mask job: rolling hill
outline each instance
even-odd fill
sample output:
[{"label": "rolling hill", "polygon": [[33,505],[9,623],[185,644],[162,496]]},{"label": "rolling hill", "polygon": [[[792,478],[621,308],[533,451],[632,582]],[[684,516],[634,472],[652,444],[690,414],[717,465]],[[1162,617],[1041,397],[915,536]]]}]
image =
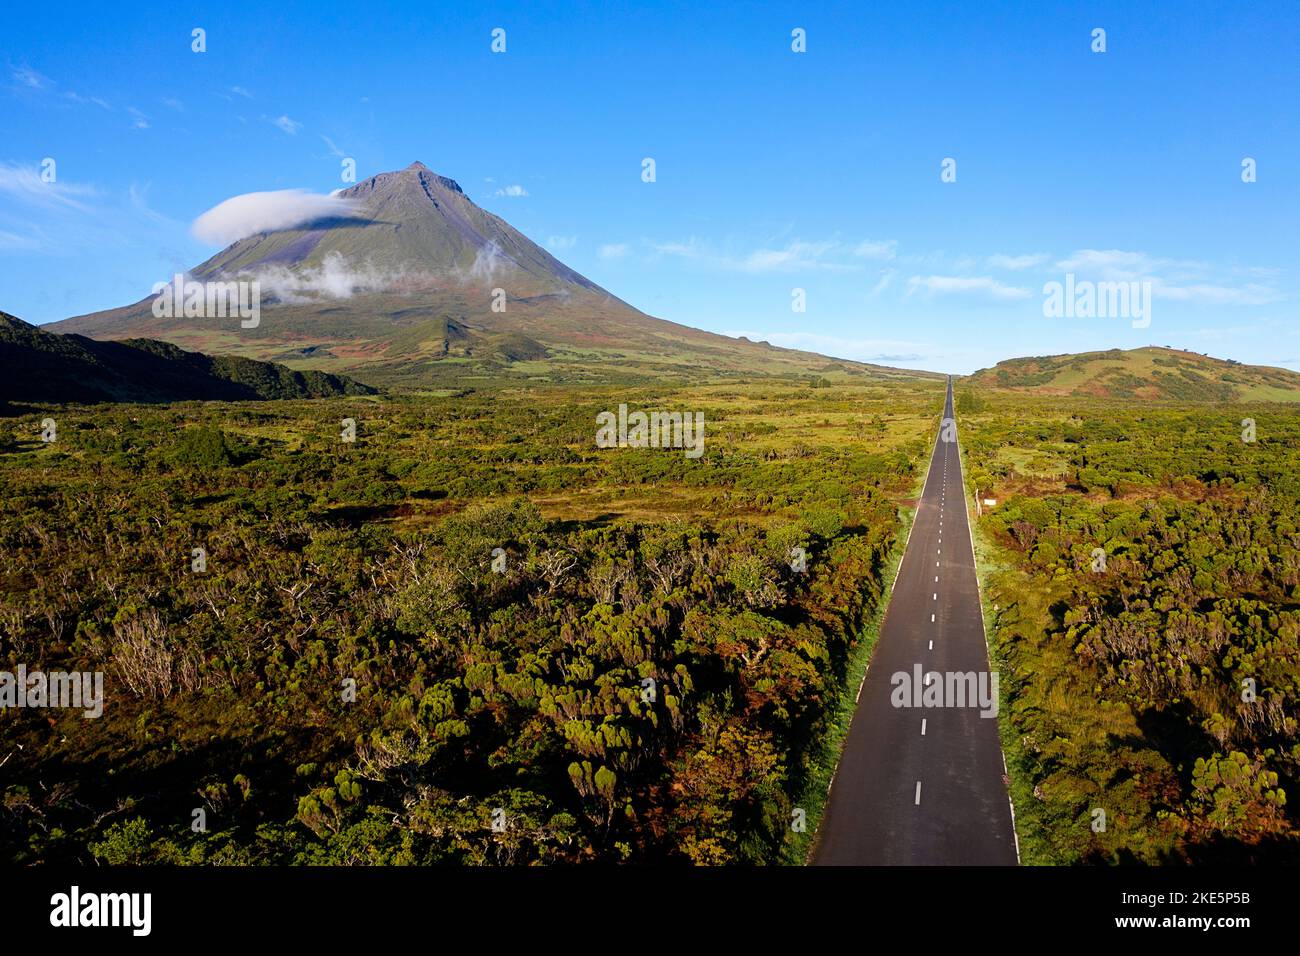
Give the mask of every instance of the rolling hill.
[{"label": "rolling hill", "polygon": [[417,162],[402,170],[379,174],[336,195],[351,206],[350,214],[241,238],[190,272],[195,280],[258,279],[263,290],[260,326],[244,330],[235,319],[159,318],[151,314],[152,296],[128,306],[53,323],[49,328],[107,340],[146,336],[200,351],[284,362],[293,367],[349,372],[366,381],[413,386],[508,379],[567,382],[700,378],[706,375],[866,375],[914,377],[925,374],[839,360],[711,333],[648,316],[577,273],[500,218],[473,204],[457,183]]},{"label": "rolling hill", "polygon": [[343,377],[315,371],[299,372],[277,364],[229,356],[217,357],[186,351],[169,343],[145,339],[102,342],[74,334],[56,335],[0,311],[0,402],[83,404],[106,402],[157,403],[190,400],[249,400],[320,397],[375,393],[375,389]]},{"label": "rolling hill", "polygon": [[969,385],[1025,391],[1051,395],[1193,402],[1275,401],[1300,403],[1300,374],[1285,369],[1249,365],[1170,348],[1152,346],[1133,349],[1010,359],[974,373],[963,381]]}]

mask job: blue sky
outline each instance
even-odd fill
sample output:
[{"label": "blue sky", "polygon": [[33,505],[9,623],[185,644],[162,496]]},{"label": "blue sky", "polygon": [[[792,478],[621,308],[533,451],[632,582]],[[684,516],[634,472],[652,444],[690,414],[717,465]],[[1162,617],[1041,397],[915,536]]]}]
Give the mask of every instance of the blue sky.
[{"label": "blue sky", "polygon": [[[423,161],[587,276],[646,312],[686,324],[880,363],[964,373],[1011,356],[1159,344],[1300,370],[1300,7],[1293,3],[980,3],[837,4],[497,2],[469,12],[461,4],[246,4],[17,4],[6,10],[0,69],[0,308],[38,324],[142,299],[153,284],[217,251],[190,233],[196,217],[229,197],[258,190],[339,188],[341,156],[355,157],[359,178]],[[1072,272],[1081,280],[1151,280],[1151,326],[1135,329],[1127,318],[1045,318],[1043,286]],[[191,52],[192,28],[206,29],[207,53]],[[491,30],[506,29],[506,54],[491,53]],[[642,158],[655,158],[657,182],[641,182]],[[943,159],[956,159],[957,182],[940,182]],[[807,53],[791,51],[793,28],[806,29]],[[1257,161],[1257,182],[1241,182],[1244,157]],[[40,181],[43,159],[56,160],[56,182]],[[806,312],[792,311],[792,289],[806,289]],[[1096,27],[1106,29],[1106,53],[1090,50]]]}]

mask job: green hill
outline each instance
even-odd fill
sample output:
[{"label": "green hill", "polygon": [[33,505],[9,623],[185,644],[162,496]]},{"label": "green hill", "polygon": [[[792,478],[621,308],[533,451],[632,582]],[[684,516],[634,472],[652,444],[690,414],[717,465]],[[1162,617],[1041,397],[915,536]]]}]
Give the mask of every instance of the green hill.
[{"label": "green hill", "polygon": [[212,356],[186,351],[169,343],[145,339],[101,342],[78,335],[56,335],[0,311],[0,402],[78,403],[123,402],[157,403],[190,400],[249,400],[324,397],[338,395],[373,394],[375,389],[342,376],[315,371],[295,371],[282,365],[232,356]]},{"label": "green hill", "polygon": [[1242,364],[1182,350],[1153,346],[1129,350],[1120,350],[1010,359],[966,377],[965,384],[989,388],[1029,390],[1041,395],[1052,395],[1191,402],[1224,402],[1257,401],[1300,402],[1300,374],[1285,369]]}]

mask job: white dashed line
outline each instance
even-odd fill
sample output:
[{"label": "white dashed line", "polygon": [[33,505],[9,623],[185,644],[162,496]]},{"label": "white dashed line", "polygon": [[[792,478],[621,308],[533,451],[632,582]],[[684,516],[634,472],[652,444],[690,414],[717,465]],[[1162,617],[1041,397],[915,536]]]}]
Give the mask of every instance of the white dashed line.
[{"label": "white dashed line", "polygon": [[933,648],[933,640],[929,640],[929,649],[932,650]]},{"label": "white dashed line", "polygon": [[927,722],[925,718],[923,718],[921,726],[921,735],[924,736],[926,735],[926,730]]},{"label": "white dashed line", "polygon": [[921,801],[921,781],[918,780],[916,784],[915,795],[915,805],[919,806]]},{"label": "white dashed line", "polygon": [[934,623],[936,618],[935,614],[932,613],[931,620],[932,623]]}]

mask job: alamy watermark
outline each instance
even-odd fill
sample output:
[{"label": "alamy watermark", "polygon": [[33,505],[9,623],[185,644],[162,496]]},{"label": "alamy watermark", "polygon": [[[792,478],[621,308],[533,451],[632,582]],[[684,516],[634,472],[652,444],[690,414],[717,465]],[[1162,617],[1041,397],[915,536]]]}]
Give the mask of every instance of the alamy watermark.
[{"label": "alamy watermark", "polygon": [[222,318],[239,316],[243,329],[257,328],[260,323],[261,299],[260,282],[256,280],[248,281],[241,280],[200,282],[186,279],[183,274],[176,273],[171,282],[157,282],[151,290],[155,298],[151,311],[156,318]]},{"label": "alamy watermark", "polygon": [[1148,328],[1151,322],[1152,280],[1099,281],[1077,280],[1072,272],[1065,276],[1065,282],[1049,281],[1043,285],[1043,315],[1047,318],[1110,318],[1131,319],[1132,328]]},{"label": "alamy watermark", "polygon": [[979,708],[981,718],[997,717],[999,677],[998,672],[943,672],[931,671],[923,674],[921,663],[916,663],[911,673],[904,671],[895,672],[891,677],[891,705],[896,708]]},{"label": "alamy watermark", "polygon": [[638,448],[685,448],[685,458],[698,458],[703,454],[705,423],[703,412],[636,411],[629,413],[627,404],[619,404],[617,415],[611,411],[600,412],[596,417],[597,430],[596,443],[599,448],[627,447]]},{"label": "alamy watermark", "polygon": [[0,710],[11,708],[66,708],[82,710],[85,718],[89,719],[103,716],[103,672],[56,672],[28,671],[26,665],[20,663],[14,672],[0,670]]}]

